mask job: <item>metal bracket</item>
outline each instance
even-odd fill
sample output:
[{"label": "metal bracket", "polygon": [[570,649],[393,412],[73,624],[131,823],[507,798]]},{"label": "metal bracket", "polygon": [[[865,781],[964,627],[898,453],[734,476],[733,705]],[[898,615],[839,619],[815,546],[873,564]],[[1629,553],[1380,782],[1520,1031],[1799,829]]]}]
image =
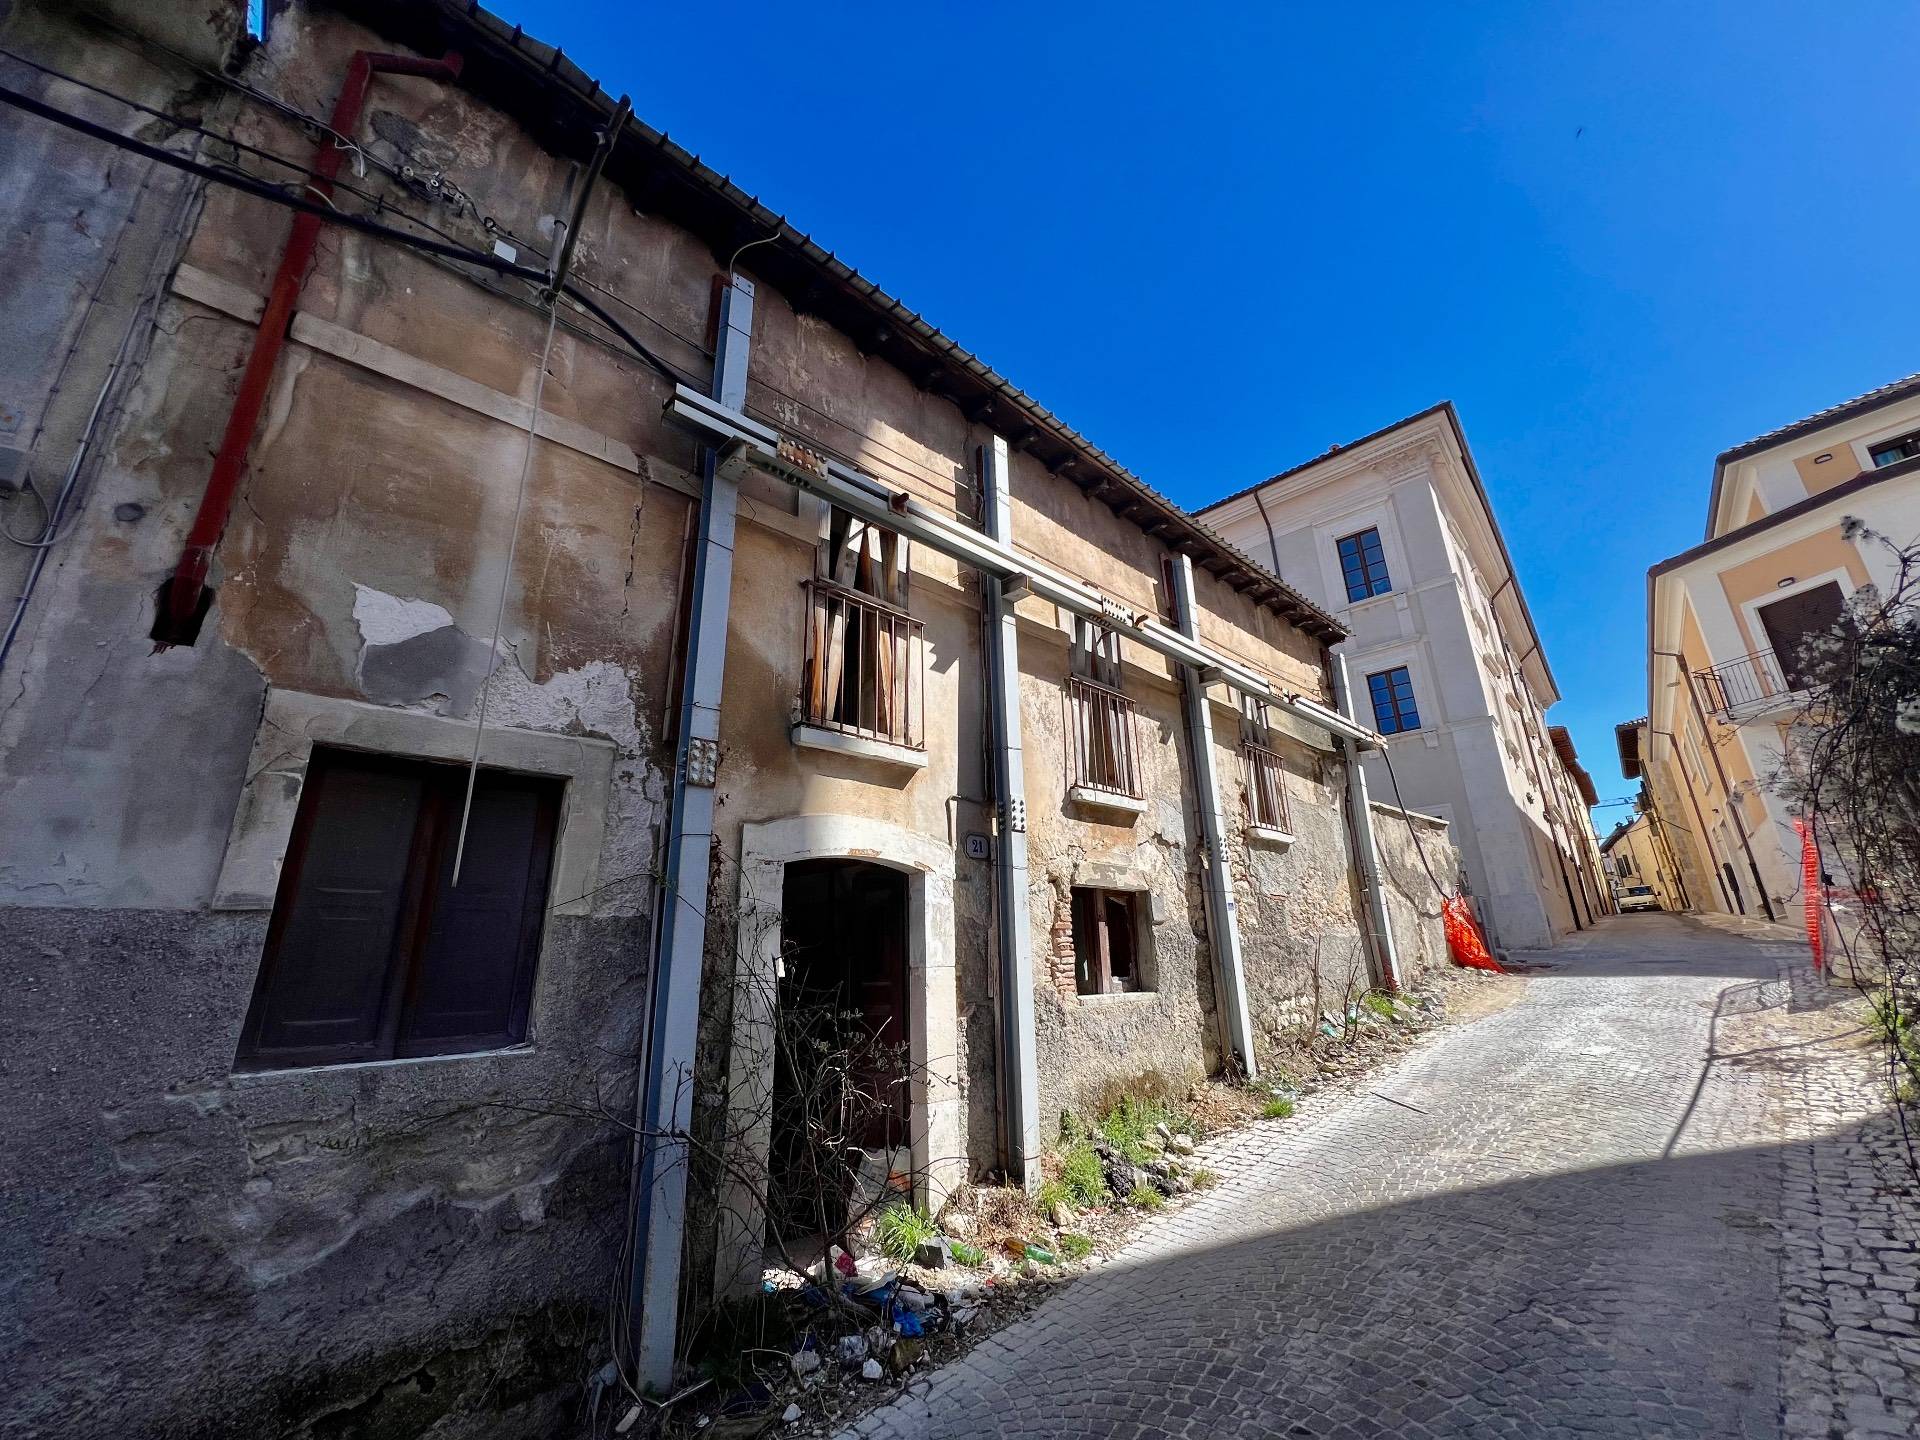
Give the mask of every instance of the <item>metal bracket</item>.
[{"label": "metal bracket", "polygon": [[713,739],[689,738],[687,752],[687,784],[712,788],[717,784],[717,769],[719,756],[718,743]]},{"label": "metal bracket", "polygon": [[1016,797],[1004,801],[1001,810],[1003,828],[1010,833],[1024,833],[1027,828],[1027,815],[1025,798]]}]

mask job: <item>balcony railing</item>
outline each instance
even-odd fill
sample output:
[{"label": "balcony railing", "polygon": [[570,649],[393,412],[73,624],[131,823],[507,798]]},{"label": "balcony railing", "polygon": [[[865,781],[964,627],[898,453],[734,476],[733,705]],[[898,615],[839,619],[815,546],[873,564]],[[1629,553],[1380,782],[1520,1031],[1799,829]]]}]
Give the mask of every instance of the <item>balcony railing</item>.
[{"label": "balcony railing", "polygon": [[924,749],[924,624],[905,612],[864,594],[816,581],[808,582],[809,614],[806,626],[802,707],[806,724],[917,750]]},{"label": "balcony railing", "polygon": [[1069,784],[1133,799],[1143,799],[1135,737],[1135,703],[1121,692],[1078,677],[1068,677],[1065,690],[1069,735]]},{"label": "balcony railing", "polygon": [[1267,830],[1292,833],[1290,811],[1280,756],[1274,750],[1249,742],[1241,746],[1241,763],[1250,825]]},{"label": "balcony railing", "polygon": [[1779,662],[1771,650],[1764,650],[1692,673],[1703,708],[1720,720],[1727,721],[1762,710],[1773,704],[1784,702],[1794,689],[1783,675]]}]

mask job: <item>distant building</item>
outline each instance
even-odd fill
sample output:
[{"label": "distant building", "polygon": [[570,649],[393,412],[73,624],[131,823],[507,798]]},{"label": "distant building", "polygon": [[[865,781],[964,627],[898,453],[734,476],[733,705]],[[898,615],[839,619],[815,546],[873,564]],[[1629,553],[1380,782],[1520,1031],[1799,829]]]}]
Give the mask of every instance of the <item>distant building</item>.
[{"label": "distant building", "polygon": [[1390,797],[1394,780],[1406,805],[1447,818],[1462,852],[1466,876],[1495,945],[1537,948],[1589,923],[1606,908],[1596,843],[1571,771],[1572,741],[1552,739],[1543,712],[1561,697],[1452,403],[1444,402],[1217,502],[1197,512],[1231,541],[1339,619],[1353,635],[1337,648],[1349,664],[1356,699],[1387,737],[1392,774],[1377,754],[1365,761],[1371,786]]},{"label": "distant building", "polygon": [[1647,887],[1659,909],[1678,912],[1688,908],[1655,819],[1647,813],[1639,813],[1618,825],[1600,845],[1606,871],[1619,896],[1636,887]]},{"label": "distant building", "polygon": [[1800,845],[1789,811],[1768,783],[1780,767],[1788,728],[1819,669],[1804,642],[1839,620],[1849,597],[1863,585],[1889,583],[1895,567],[1884,544],[1843,534],[1842,520],[1854,516],[1898,544],[1920,538],[1920,376],[1910,376],[1724,451],[1715,461],[1705,541],[1649,570],[1648,718],[1623,729],[1622,767],[1631,779],[1644,771],[1683,862],[1694,906],[1779,920],[1789,919],[1800,884]]}]

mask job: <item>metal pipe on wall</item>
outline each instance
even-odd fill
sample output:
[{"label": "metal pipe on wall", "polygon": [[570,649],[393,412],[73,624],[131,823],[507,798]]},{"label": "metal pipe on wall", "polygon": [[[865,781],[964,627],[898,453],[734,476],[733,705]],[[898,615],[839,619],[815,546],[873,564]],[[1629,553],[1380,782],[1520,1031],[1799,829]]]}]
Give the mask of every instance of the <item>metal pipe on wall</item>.
[{"label": "metal pipe on wall", "polygon": [[[1354,742],[1342,736],[1347,759],[1349,808],[1354,832],[1355,860],[1361,876],[1371,923],[1377,979],[1382,988],[1397,994],[1401,989],[1401,973],[1381,879],[1377,840],[1373,827],[1367,783],[1361,754]],[[1346,656],[1336,653],[1333,658],[1336,702],[1345,713],[1352,715],[1350,676]]]},{"label": "metal pipe on wall", "polygon": [[[989,709],[992,723],[995,793],[999,801],[999,823],[995,858],[1001,1065],[1000,1079],[1006,1162],[1010,1182],[1031,1190],[1040,1184],[1040,1144],[1032,937],[1030,917],[1024,767],[1020,713],[1020,683],[1014,603],[1000,578],[982,575],[987,615]],[[1010,547],[1013,535],[1009,448],[998,435],[980,451],[981,488],[987,534]]]},{"label": "metal pipe on wall", "polygon": [[[738,492],[733,470],[710,448],[702,456],[702,496],[665,863],[656,900],[664,916],[649,978],[651,997],[636,1139],[640,1153],[633,1208],[633,1270],[630,1278],[629,1321],[640,1381],[664,1392],[671,1381],[677,1350],[693,1081],[710,890],[721,706],[727,652]],[[713,397],[730,407],[745,403],[755,287],[743,277],[730,274],[720,292]]]},{"label": "metal pipe on wall", "polygon": [[[1721,890],[1729,914],[1733,913],[1736,908],[1718,861],[1712,850],[1712,844],[1699,800],[1691,785],[1685,785],[1686,794],[1693,808],[1699,830],[1698,837],[1700,844],[1705,850],[1709,870]],[[1673,732],[1653,728],[1650,724],[1648,733],[1668,739],[1685,781],[1685,770],[1679,740]]]},{"label": "metal pipe on wall", "polygon": [[[205,489],[172,577],[167,581],[152,637],[162,644],[192,643],[211,598],[206,586],[214,554],[228,522],[277,359],[285,343],[294,307],[317,244],[322,222],[317,216],[300,212],[293,221]],[[459,76],[463,57],[451,51],[439,60],[358,50],[352,58],[328,125],[336,135],[350,135],[355,130],[374,74],[399,74],[451,80]],[[325,202],[347,150],[328,136],[317,146],[309,189]]]},{"label": "metal pipe on wall", "polygon": [[[1202,671],[1191,665],[1182,667],[1182,687],[1194,781],[1206,851],[1207,878],[1205,903],[1220,1011],[1223,1050],[1235,1058],[1245,1079],[1257,1078],[1259,1063],[1254,1049],[1234,888],[1226,851],[1227,829],[1216,766],[1211,710]],[[1176,554],[1173,558],[1175,620],[1181,632],[1190,639],[1198,639],[1198,618],[1191,556]]]},{"label": "metal pipe on wall", "polygon": [[664,407],[667,417],[714,443],[734,445],[739,463],[759,468],[860,518],[896,532],[983,573],[1020,584],[1035,595],[1183,665],[1198,665],[1209,682],[1219,681],[1367,749],[1382,744],[1379,734],[1319,701],[1284,690],[1246,664],[1142,613],[1133,612],[1036,556],[1012,549],[953,516],[942,514],[833,457],[821,454],[730,407],[719,405],[686,385],[678,385]]}]

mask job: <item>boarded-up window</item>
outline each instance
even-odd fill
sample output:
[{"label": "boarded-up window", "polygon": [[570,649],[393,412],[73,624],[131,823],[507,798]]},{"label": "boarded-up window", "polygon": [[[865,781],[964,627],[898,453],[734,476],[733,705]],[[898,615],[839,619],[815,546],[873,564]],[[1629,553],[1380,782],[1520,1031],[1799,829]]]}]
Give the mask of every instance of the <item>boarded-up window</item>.
[{"label": "boarded-up window", "polygon": [[242,1069],[267,1069],[491,1049],[524,1041],[560,807],[561,781],[482,769],[477,777],[460,883],[451,880],[467,776],[464,767],[316,747],[310,761],[237,1062]]},{"label": "boarded-up window", "polygon": [[829,509],[824,521],[810,597],[802,698],[806,722],[913,748],[923,748],[921,673],[924,661],[923,626],[908,613],[909,540],[836,509]]}]

